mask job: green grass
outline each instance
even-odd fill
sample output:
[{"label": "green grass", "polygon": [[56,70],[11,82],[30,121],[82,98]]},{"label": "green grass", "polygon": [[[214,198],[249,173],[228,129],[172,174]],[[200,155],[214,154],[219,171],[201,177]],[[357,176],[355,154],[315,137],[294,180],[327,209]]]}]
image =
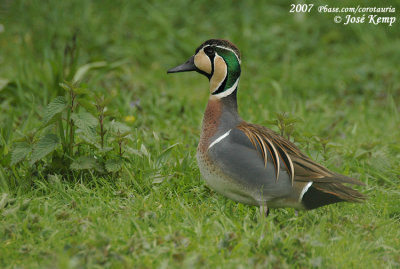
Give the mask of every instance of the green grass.
[{"label": "green grass", "polygon": [[[206,0],[188,4],[182,0],[171,4],[158,1],[4,1],[0,3],[0,22],[5,28],[0,34],[0,79],[11,82],[0,93],[0,268],[75,268],[90,267],[163,268],[168,267],[241,268],[310,268],[394,268],[400,266],[400,77],[399,61],[400,33],[399,21],[392,26],[363,24],[346,26],[333,23],[334,14],[313,12],[300,16],[289,13],[291,1],[277,1],[262,5],[255,1],[220,3]],[[293,209],[272,210],[268,218],[261,217],[256,208],[235,203],[210,190],[201,179],[195,158],[202,116],[208,97],[208,85],[205,78],[195,73],[166,76],[166,70],[186,60],[203,41],[213,37],[231,39],[242,51],[242,74],[238,97],[241,116],[248,121],[265,125],[277,131],[268,121],[276,118],[276,113],[286,112],[303,120],[295,125],[294,140],[310,156],[335,171],[358,178],[367,184],[358,189],[370,197],[364,204],[336,204],[296,215]],[[46,172],[47,157],[40,165],[30,166],[28,162],[9,166],[14,142],[40,127],[46,106],[53,98],[63,93],[58,83],[62,82],[64,48],[76,31],[78,38],[77,66],[96,61],[123,63],[118,69],[91,71],[83,82],[89,89],[114,97],[109,106],[116,120],[123,121],[126,116],[135,115],[136,121],[131,126],[133,139],[126,144],[142,154],[126,153],[127,161],[120,173],[101,175],[93,173],[65,175]],[[357,6],[361,2],[349,1],[346,6]],[[400,11],[400,1],[390,3]],[[177,143],[167,155],[164,150]],[[328,141],[325,150],[321,141]]]}]

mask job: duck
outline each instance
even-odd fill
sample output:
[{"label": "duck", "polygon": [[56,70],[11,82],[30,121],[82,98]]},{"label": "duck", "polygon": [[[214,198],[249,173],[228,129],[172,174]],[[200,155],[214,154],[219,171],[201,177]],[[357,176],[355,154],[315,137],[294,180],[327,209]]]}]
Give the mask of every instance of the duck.
[{"label": "duck", "polygon": [[327,205],[340,202],[363,202],[367,196],[344,184],[359,185],[366,185],[358,180],[329,170],[306,155],[291,141],[263,126],[246,122],[238,115],[237,94],[241,71],[241,55],[239,49],[232,42],[222,39],[210,39],[201,44],[187,61],[182,64],[168,70],[167,74],[194,71],[207,77],[209,81],[209,98],[203,118],[201,132],[196,157],[201,176],[211,189],[224,196],[237,202],[258,207],[268,217],[269,208],[292,208],[296,210],[311,210]]}]

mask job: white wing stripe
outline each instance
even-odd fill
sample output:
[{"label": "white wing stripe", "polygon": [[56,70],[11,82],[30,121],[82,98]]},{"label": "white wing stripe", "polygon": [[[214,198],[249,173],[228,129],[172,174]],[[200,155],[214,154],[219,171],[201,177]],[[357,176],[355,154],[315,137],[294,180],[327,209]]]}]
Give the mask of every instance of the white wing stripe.
[{"label": "white wing stripe", "polygon": [[215,145],[216,144],[223,140],[224,138],[228,136],[231,130],[231,129],[225,133],[212,142],[208,148],[209,149]]},{"label": "white wing stripe", "polygon": [[308,190],[311,186],[313,182],[308,182],[301,192],[299,200],[299,202],[301,202],[304,195]]}]

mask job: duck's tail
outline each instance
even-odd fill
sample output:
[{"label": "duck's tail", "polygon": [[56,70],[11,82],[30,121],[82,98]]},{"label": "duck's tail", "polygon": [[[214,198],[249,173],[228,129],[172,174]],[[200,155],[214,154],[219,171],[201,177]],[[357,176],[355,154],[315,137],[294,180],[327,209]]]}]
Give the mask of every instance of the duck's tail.
[{"label": "duck's tail", "polygon": [[335,178],[326,178],[319,180],[314,180],[311,185],[308,189],[304,194],[302,198],[302,202],[306,209],[314,209],[326,205],[339,202],[361,202],[367,199],[367,196],[351,188],[346,186],[341,183],[347,183],[361,185],[365,185],[359,181],[345,176],[339,175],[335,175]]}]

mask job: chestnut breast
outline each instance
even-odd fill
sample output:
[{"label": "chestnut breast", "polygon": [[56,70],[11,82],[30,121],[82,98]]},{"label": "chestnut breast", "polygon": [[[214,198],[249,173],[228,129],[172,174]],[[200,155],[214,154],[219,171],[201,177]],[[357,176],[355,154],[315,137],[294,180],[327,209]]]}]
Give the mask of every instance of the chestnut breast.
[{"label": "chestnut breast", "polygon": [[207,150],[211,142],[211,138],[215,135],[218,129],[220,122],[220,117],[222,113],[222,105],[220,100],[215,98],[210,98],[204,115],[201,134],[199,143],[198,147],[198,151],[204,154]]}]

